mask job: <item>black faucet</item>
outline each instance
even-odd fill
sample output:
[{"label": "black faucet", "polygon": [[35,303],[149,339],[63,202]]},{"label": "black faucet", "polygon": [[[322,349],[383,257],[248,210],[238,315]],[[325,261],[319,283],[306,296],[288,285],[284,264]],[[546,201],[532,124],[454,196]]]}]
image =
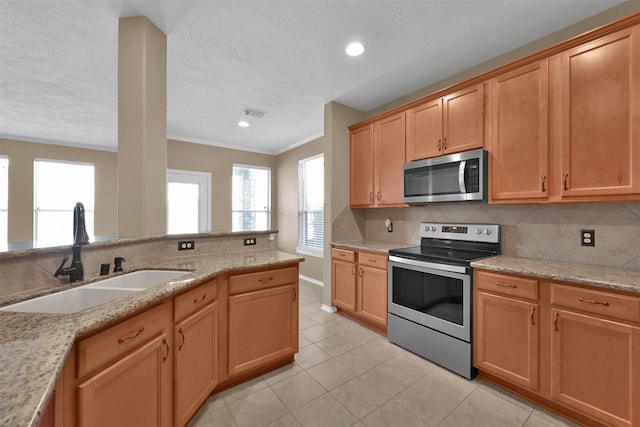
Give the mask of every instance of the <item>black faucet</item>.
[{"label": "black faucet", "polygon": [[89,243],[89,238],[86,229],[84,205],[80,202],[77,202],[74,209],[74,220],[73,224],[74,242],[72,246],[72,261],[70,267],[64,267],[64,266],[69,257],[64,257],[62,262],[54,274],[54,277],[69,275],[69,282],[84,281],[84,270],[81,258],[81,247]]},{"label": "black faucet", "polygon": [[115,257],[114,260],[114,267],[113,272],[122,272],[123,270],[122,266],[122,262],[127,261],[122,257]]}]

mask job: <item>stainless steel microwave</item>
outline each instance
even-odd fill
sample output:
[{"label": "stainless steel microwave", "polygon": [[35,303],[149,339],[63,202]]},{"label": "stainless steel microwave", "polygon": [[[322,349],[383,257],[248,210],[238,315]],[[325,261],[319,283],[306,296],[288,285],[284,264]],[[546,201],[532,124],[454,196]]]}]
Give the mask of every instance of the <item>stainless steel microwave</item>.
[{"label": "stainless steel microwave", "polygon": [[409,204],[447,203],[462,202],[486,202],[488,198],[487,182],[488,170],[488,154],[486,150],[480,149],[407,163],[403,164],[403,202]]}]

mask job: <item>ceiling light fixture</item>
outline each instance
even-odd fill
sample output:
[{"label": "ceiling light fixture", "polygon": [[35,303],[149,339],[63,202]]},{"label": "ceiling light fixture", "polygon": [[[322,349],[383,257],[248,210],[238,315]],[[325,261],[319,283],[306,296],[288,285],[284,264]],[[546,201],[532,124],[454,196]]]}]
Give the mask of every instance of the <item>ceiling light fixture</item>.
[{"label": "ceiling light fixture", "polygon": [[250,123],[246,121],[240,121],[239,123],[238,121],[238,126],[243,127],[245,128],[250,126]]},{"label": "ceiling light fixture", "polygon": [[241,111],[242,114],[245,115],[258,118],[263,118],[268,113],[260,111],[251,109],[249,108],[247,108]]},{"label": "ceiling light fixture", "polygon": [[345,52],[346,50],[347,55],[354,57],[356,56],[360,56],[364,51],[364,47],[361,43],[357,42],[352,42],[347,46]]}]

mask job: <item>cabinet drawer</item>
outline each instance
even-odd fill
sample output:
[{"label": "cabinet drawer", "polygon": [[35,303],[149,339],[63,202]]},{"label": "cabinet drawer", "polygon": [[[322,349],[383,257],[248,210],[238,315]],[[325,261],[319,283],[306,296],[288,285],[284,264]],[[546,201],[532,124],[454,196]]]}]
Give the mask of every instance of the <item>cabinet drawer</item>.
[{"label": "cabinet drawer", "polygon": [[384,255],[364,252],[359,252],[358,257],[358,264],[365,266],[369,266],[386,270],[387,268],[388,256]]},{"label": "cabinet drawer", "polygon": [[351,250],[344,249],[332,248],[332,258],[338,259],[349,262],[355,262],[355,252]]},{"label": "cabinet drawer", "polygon": [[231,276],[229,279],[229,293],[234,294],[277,286],[285,284],[297,283],[298,279],[298,271],[297,267],[285,268]]},{"label": "cabinet drawer", "polygon": [[551,283],[551,303],[554,305],[577,309],[582,311],[614,318],[636,322],[640,322],[640,298],[637,298],[614,294],[607,292]]},{"label": "cabinet drawer", "polygon": [[213,280],[188,291],[178,296],[174,300],[174,320],[177,321],[204,307],[214,301],[217,297],[217,279]]},{"label": "cabinet drawer", "polygon": [[78,377],[81,378],[86,374],[108,363],[132,349],[142,344],[158,334],[171,323],[172,304],[169,300],[162,304],[115,325],[101,332],[78,342]]},{"label": "cabinet drawer", "polygon": [[496,293],[506,295],[538,301],[538,280],[509,275],[492,273],[483,271],[476,271],[474,284],[478,289],[482,289]]}]

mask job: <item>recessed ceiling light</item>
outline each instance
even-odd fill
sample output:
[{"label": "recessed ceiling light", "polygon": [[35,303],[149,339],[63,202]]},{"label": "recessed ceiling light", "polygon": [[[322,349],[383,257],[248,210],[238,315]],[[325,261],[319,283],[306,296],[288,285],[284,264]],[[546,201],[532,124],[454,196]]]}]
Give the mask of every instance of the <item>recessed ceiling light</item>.
[{"label": "recessed ceiling light", "polygon": [[238,126],[243,127],[245,128],[250,126],[250,123],[246,121],[240,121],[239,123],[238,121]]},{"label": "recessed ceiling light", "polygon": [[361,43],[357,42],[352,42],[347,46],[346,51],[347,55],[352,56],[360,56],[364,51],[364,47]]}]

